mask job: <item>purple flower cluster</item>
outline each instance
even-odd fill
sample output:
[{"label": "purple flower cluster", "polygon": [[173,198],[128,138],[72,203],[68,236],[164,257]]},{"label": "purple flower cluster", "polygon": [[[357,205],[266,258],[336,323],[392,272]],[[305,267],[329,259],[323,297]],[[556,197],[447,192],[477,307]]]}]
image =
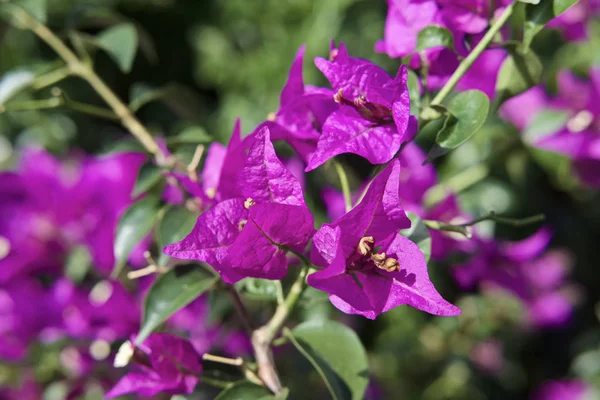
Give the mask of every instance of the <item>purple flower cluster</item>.
[{"label": "purple flower cluster", "polygon": [[[113,248],[116,225],[125,208],[133,202],[132,193],[136,177],[145,157],[137,153],[122,153],[101,157],[75,155],[62,162],[43,150],[30,148],[24,150],[16,171],[0,173],[0,361],[28,366],[36,361],[32,349],[36,346],[60,347],[60,368],[68,373],[70,396],[78,396],[86,380],[93,380],[105,387],[110,387],[116,379],[115,373],[105,374],[111,354],[111,344],[128,339],[139,330],[142,301],[150,280],[143,280],[127,289],[118,281],[108,277],[115,263]],[[206,298],[199,298],[172,316],[167,324],[172,331],[185,331],[189,341],[167,334],[153,335],[136,351],[151,354],[151,366],[141,364],[143,378],[133,383],[124,379],[111,391],[114,396],[131,391],[149,395],[171,389],[174,393],[191,392],[197,381],[164,360],[161,355],[172,354],[179,348],[187,358],[217,348],[227,354],[236,355],[248,352],[249,338],[236,332],[225,332],[217,326],[197,322],[208,320]],[[70,253],[83,250],[89,252],[92,269],[82,278],[75,281],[68,277],[65,268]],[[0,389],[0,398],[39,398],[41,390],[32,380],[25,380],[19,389]],[[130,255],[130,263],[134,266],[148,245],[146,238]],[[192,373],[200,372],[197,365],[191,361],[182,364]]]},{"label": "purple flower cluster", "polygon": [[573,168],[580,180],[591,187],[600,187],[600,69],[593,67],[589,73],[589,80],[583,80],[567,70],[561,71],[558,76],[558,93],[554,96],[546,93],[543,87],[537,86],[505,103],[501,111],[503,116],[521,130],[529,129],[543,110],[552,110],[566,113],[567,119],[563,124],[554,126],[552,131],[546,133],[541,137],[524,137],[531,145],[541,149],[566,155],[573,160]]},{"label": "purple flower cluster", "polygon": [[[170,256],[207,262],[219,273],[225,282],[234,283],[246,277],[278,280],[288,273],[288,254],[303,254],[312,239],[311,262],[320,270],[307,277],[311,286],[329,293],[332,304],[346,313],[357,314],[373,319],[381,313],[404,303],[435,315],[456,315],[461,311],[441,298],[429,280],[425,258],[417,245],[397,232],[411,226],[400,201],[403,192],[410,193],[402,184],[401,161],[395,157],[402,143],[411,139],[416,129],[416,122],[410,114],[406,67],[402,66],[394,79],[379,67],[365,60],[350,57],[343,44],[338,48],[332,47],[329,60],[317,57],[315,64],[329,80],[333,90],[304,87],[301,68],[304,48],[299,51],[281,96],[281,107],[272,120],[260,125],[252,134],[241,140],[237,127],[227,149],[220,150],[222,161],[209,164],[202,174],[202,180],[192,192],[208,181],[219,182],[214,191],[215,204],[200,216],[192,232],[180,242],[168,246],[163,250]],[[362,200],[352,209],[315,231],[313,217],[304,200],[301,181],[277,158],[272,140],[286,140],[307,163],[306,171],[312,170],[341,153],[355,153],[375,164],[389,163],[371,183]],[[237,155],[227,160],[227,154]]]},{"label": "purple flower cluster", "polygon": [[552,236],[549,230],[542,229],[533,235],[519,242],[503,242],[479,239],[475,256],[466,264],[456,266],[453,270],[454,277],[460,286],[466,289],[479,285],[483,290],[500,289],[508,291],[521,300],[527,312],[528,321],[534,326],[540,328],[564,326],[570,320],[576,300],[576,292],[567,282],[571,262],[566,252],[557,250],[546,250]]}]

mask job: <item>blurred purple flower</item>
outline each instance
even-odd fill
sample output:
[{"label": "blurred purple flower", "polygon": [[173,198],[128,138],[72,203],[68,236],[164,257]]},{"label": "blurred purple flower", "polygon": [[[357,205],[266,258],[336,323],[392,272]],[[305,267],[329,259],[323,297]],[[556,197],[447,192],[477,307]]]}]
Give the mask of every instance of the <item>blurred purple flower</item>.
[{"label": "blurred purple flower", "polygon": [[134,393],[144,396],[154,396],[160,393],[173,394],[190,394],[199,381],[199,376],[202,371],[202,367],[200,363],[200,356],[189,342],[177,336],[166,334],[152,334],[138,347],[133,350],[134,371],[128,373],[106,394],[105,398],[114,398],[127,394]]},{"label": "blurred purple flower", "polygon": [[590,77],[589,81],[582,80],[569,71],[561,71],[558,76],[558,92],[556,96],[548,96],[541,88],[537,87],[511,100],[503,107],[501,114],[521,129],[529,127],[537,112],[543,109],[564,111],[568,113],[569,120],[562,126],[558,126],[555,131],[538,138],[524,138],[534,146],[549,151],[564,154],[572,159],[575,172],[584,183],[594,187],[600,187],[600,131],[600,68],[594,67],[590,72]]},{"label": "blurred purple flower", "polygon": [[557,29],[561,31],[565,39],[569,41],[579,41],[587,39],[589,35],[587,24],[593,18],[600,12],[600,0],[580,0],[562,14],[555,18],[547,24],[548,27]]},{"label": "blurred purple flower", "polygon": [[590,385],[583,381],[574,379],[572,380],[557,380],[544,383],[541,387],[536,390],[531,399],[534,400],[583,400],[596,398],[594,391]]},{"label": "blurred purple flower", "polygon": [[78,245],[85,245],[90,252],[95,266],[104,274],[114,267],[113,240],[117,222],[122,212],[132,202],[131,193],[140,166],[144,158],[142,154],[124,153],[103,157],[82,157],[60,162],[45,151],[38,149],[25,149],[18,170],[0,174],[0,238],[7,248],[6,254],[0,254],[0,282],[4,282],[16,276],[39,272],[60,273],[63,259],[70,249]]},{"label": "blurred purple flower", "polygon": [[323,225],[313,238],[313,250],[311,257],[314,264],[327,267],[308,276],[308,282],[311,286],[329,293],[329,298],[333,305],[345,313],[362,315],[370,319],[375,319],[377,315],[397,306],[407,304],[424,311],[438,315],[457,315],[461,311],[441,298],[428,278],[427,267],[423,254],[416,244],[398,234],[398,230],[408,228],[411,224],[400,205],[398,193],[400,170],[399,161],[394,160],[373,181],[363,199],[355,208],[332,223]]},{"label": "blurred purple flower", "polygon": [[453,274],[458,284],[464,288],[471,288],[478,285],[484,288],[500,288],[513,294],[523,302],[527,310],[530,322],[537,327],[552,327],[561,326],[569,322],[573,312],[574,300],[573,295],[568,292],[565,285],[570,267],[570,262],[566,253],[557,251],[545,251],[552,237],[550,230],[542,229],[523,241],[510,243],[478,239],[478,252],[467,264],[459,265],[453,269]]}]

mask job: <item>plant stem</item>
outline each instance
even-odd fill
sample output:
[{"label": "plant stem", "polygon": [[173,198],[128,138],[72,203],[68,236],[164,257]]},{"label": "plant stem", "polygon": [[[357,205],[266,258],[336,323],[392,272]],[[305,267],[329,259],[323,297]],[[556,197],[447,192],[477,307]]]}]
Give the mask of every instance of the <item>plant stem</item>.
[{"label": "plant stem", "polygon": [[469,69],[476,60],[492,41],[496,35],[512,14],[515,6],[516,2],[511,3],[513,4],[508,5],[502,14],[494,24],[490,28],[483,38],[459,65],[446,84],[442,88],[429,105],[437,105],[441,104],[454,88],[459,81]]},{"label": "plant stem", "polygon": [[210,354],[209,353],[205,353],[202,355],[202,359],[205,360],[223,364],[235,366],[241,366],[245,363],[244,362],[243,358],[239,357],[234,359]]},{"label": "plant stem", "polygon": [[271,345],[276,336],[279,332],[306,288],[306,278],[310,269],[310,265],[305,265],[300,272],[283,303],[279,305],[271,319],[263,326],[254,331],[252,335],[252,343],[258,368],[258,375],[260,378],[272,392],[277,393],[281,392],[282,386],[274,363]]},{"label": "plant stem", "polygon": [[45,25],[39,22],[24,10],[17,6],[12,5],[8,8],[18,24],[25,28],[30,30],[50,47],[65,61],[71,74],[78,76],[85,80],[110,107],[114,112],[124,127],[128,129],[133,136],[143,145],[146,150],[155,156],[166,158],[150,133],[137,119],[128,108],[112,91],[95,72],[92,68],[77,57],[73,51]]},{"label": "plant stem", "polygon": [[339,178],[344,198],[346,213],[352,209],[352,201],[350,188],[348,178],[344,168],[342,164],[333,158],[333,163]]},{"label": "plant stem", "polygon": [[428,228],[443,231],[460,233],[468,239],[472,239],[472,234],[468,228],[481,222],[489,220],[494,221],[498,223],[511,225],[515,227],[519,227],[544,221],[546,216],[542,214],[537,214],[532,216],[519,219],[499,216],[492,211],[486,215],[475,219],[469,222],[461,224],[449,224],[444,222],[431,220],[424,220],[423,222]]},{"label": "plant stem", "polygon": [[230,296],[233,305],[240,318],[245,330],[249,333],[253,333],[253,327],[251,321],[250,315],[243,302],[239,293],[233,285],[226,284],[226,289]]}]

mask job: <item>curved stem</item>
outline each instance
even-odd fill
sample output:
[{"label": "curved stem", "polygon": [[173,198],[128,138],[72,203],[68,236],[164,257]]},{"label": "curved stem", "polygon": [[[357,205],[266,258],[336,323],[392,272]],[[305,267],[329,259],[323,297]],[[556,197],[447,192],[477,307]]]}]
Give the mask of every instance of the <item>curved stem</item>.
[{"label": "curved stem", "polygon": [[110,107],[114,112],[124,127],[128,129],[133,136],[142,144],[147,151],[156,156],[165,156],[150,133],[137,119],[128,108],[112,91],[102,80],[89,65],[85,63],[77,57],[73,51],[45,25],[39,22],[25,11],[19,7],[11,4],[8,9],[15,19],[18,24],[25,28],[30,30],[50,47],[65,61],[71,73],[80,77],[85,80]]},{"label": "curved stem", "polygon": [[252,343],[258,368],[258,375],[270,390],[277,394],[283,389],[275,366],[271,346],[273,341],[285,323],[301,296],[306,286],[306,278],[310,270],[310,266],[306,265],[301,270],[283,303],[278,305],[274,314],[270,320],[263,326],[253,332],[252,337]]},{"label": "curved stem", "polygon": [[351,193],[348,178],[344,168],[341,163],[334,159],[332,160],[339,178],[344,198],[345,206],[347,212],[351,210],[353,205],[352,202]]},{"label": "curved stem", "polygon": [[430,105],[437,105],[441,104],[454,88],[459,81],[469,69],[476,60],[492,41],[496,35],[512,14],[516,2],[512,2],[504,11],[497,21],[493,24],[485,35],[481,40],[463,61],[459,65],[448,81],[433,99]]}]

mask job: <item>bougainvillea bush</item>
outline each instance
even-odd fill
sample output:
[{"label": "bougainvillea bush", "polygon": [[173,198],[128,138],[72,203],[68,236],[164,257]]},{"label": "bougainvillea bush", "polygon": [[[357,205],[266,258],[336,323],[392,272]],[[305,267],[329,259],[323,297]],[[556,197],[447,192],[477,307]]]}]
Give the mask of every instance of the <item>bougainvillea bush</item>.
[{"label": "bougainvillea bush", "polygon": [[[390,0],[386,2],[341,2],[325,5],[307,0],[291,4],[215,2],[104,2],[0,0],[0,130],[0,384],[0,399],[98,399],[102,398],[217,399],[494,399],[600,399],[600,337],[598,323],[600,194],[600,83],[599,2],[592,0]],[[197,70],[182,65],[190,62],[195,55]]]}]

